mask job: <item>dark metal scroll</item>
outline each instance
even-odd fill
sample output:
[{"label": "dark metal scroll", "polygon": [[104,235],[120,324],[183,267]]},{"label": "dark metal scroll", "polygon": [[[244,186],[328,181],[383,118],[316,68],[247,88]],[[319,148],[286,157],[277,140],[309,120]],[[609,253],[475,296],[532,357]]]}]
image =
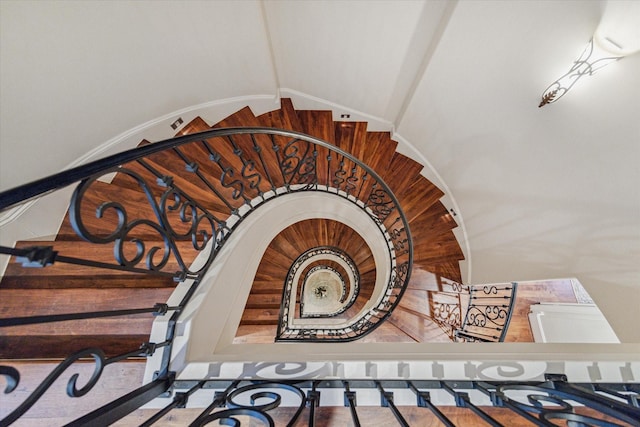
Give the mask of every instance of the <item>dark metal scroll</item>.
[{"label": "dark metal scroll", "polygon": [[[341,285],[341,293],[339,298],[339,302],[343,303],[346,298],[348,291],[347,281],[345,279],[343,274],[335,268],[327,265],[316,265],[307,271],[302,281],[302,290],[300,294],[300,317],[332,317],[341,313],[348,309],[353,303],[357,297],[358,291],[355,291],[350,300],[350,304],[344,306],[335,312],[318,314],[320,313],[305,313],[304,307],[305,291],[308,291],[306,285],[309,281],[312,275],[320,271],[324,271],[332,273],[339,281]],[[318,288],[316,292],[320,298],[323,298],[326,293],[326,289]],[[359,280],[355,280],[357,286],[359,284]]]},{"label": "dark metal scroll", "polygon": [[[151,355],[157,347],[156,345],[147,343],[142,345],[140,348],[124,354],[107,358],[101,349],[95,348],[84,349],[75,353],[68,357],[55,368],[25,400],[14,410],[8,415],[0,421],[0,427],[8,426],[17,420],[32,407],[61,375],[76,362],[81,359],[92,358],[95,364],[93,372],[85,385],[79,388],[78,385],[79,374],[73,374],[68,382],[66,391],[68,396],[73,397],[81,397],[88,393],[98,382],[105,367],[112,363],[117,362],[129,357],[139,355]],[[5,375],[12,379],[4,393],[9,393],[15,390],[19,380],[19,377],[15,375],[15,369],[5,366],[0,366],[0,374]]]},{"label": "dark metal scroll", "polygon": [[[374,221],[389,248],[389,282],[384,296],[375,307],[343,331],[329,331],[324,338],[321,331],[300,331],[297,336],[302,339],[353,340],[371,331],[392,312],[408,283],[413,259],[412,242],[407,220],[391,190],[376,173],[350,154],[324,141],[300,133],[275,129],[249,128],[216,129],[148,144],[0,193],[0,210],[76,183],[69,210],[70,222],[77,235],[86,241],[112,249],[112,260],[100,261],[70,257],[57,251],[55,245],[22,249],[0,247],[0,253],[21,256],[25,265],[44,267],[60,262],[158,276],[172,277],[177,281],[189,281],[190,286],[181,302],[174,307],[164,343],[151,345],[115,358],[106,359],[98,350],[84,350],[71,356],[55,372],[62,372],[79,357],[93,357],[98,368],[87,386],[72,391],[76,394],[86,392],[95,384],[104,365],[131,356],[140,356],[162,346],[162,364],[157,382],[150,383],[130,399],[145,399],[172,383],[169,367],[172,343],[179,314],[188,303],[200,281],[231,234],[249,214],[263,204],[279,196],[300,191],[316,191],[346,199],[360,208]],[[127,195],[104,195],[97,189],[99,180],[114,173],[143,199],[146,216],[140,213],[140,205],[133,206]],[[119,400],[88,415],[88,419],[109,419],[106,414],[114,408],[130,410],[132,403]],[[155,162],[169,155],[183,162],[179,170],[169,170]],[[12,389],[19,379],[12,370],[4,369],[0,374],[9,380],[7,390]],[[33,321],[71,320],[85,314],[69,313],[68,318],[38,318]],[[189,143],[203,154],[201,159],[185,151]],[[318,170],[320,160],[327,158],[326,175]],[[35,394],[24,403],[29,407],[37,398]],[[219,175],[212,177],[205,172],[219,169]],[[95,316],[116,314],[96,311]],[[267,186],[268,196],[259,188]],[[85,206],[93,206],[91,215]]]},{"label": "dark metal scroll", "polygon": [[18,370],[12,367],[8,366],[4,366],[0,365],[0,373],[5,379],[7,384],[6,385],[4,391],[5,394],[8,394],[15,390],[18,385],[20,381],[20,375]]},{"label": "dark metal scroll", "polygon": [[[343,390],[344,406],[348,408],[354,425],[360,426],[360,416],[367,413],[368,407],[372,406],[389,408],[399,425],[407,426],[423,419],[426,423],[435,416],[444,425],[449,427],[473,425],[483,423],[494,426],[505,426],[504,419],[518,425],[523,423],[547,427],[556,426],[555,421],[562,420],[568,425],[603,426],[640,426],[640,408],[605,392],[595,392],[596,384],[570,384],[563,376],[547,375],[545,381],[500,381],[340,380],[242,381],[210,380],[215,391],[214,402],[201,413],[190,425],[201,426],[216,420],[224,420],[231,425],[243,425],[237,417],[247,416],[251,425],[258,421],[266,425],[298,425],[304,407],[308,408],[308,425],[315,425],[316,407],[323,407],[321,395],[332,389]],[[416,396],[415,406],[405,404],[401,406],[394,401],[394,392],[409,388]],[[357,404],[359,392],[355,390],[372,389],[379,392],[379,401]],[[271,412],[283,405],[282,392],[292,393],[297,398],[291,411]],[[627,396],[639,397],[640,384],[620,384],[607,387],[623,389]],[[443,391],[451,396],[450,404],[436,404],[430,396]],[[178,381],[174,384],[177,389],[200,387],[202,382]],[[447,410],[453,405],[460,409],[454,412]],[[480,399],[480,394],[486,395],[490,401]],[[243,401],[239,402],[241,395],[246,395]],[[407,408],[412,409],[409,419]],[[415,412],[415,408],[425,408]]]},{"label": "dark metal scroll", "polygon": [[[293,333],[288,326],[290,317],[295,316],[295,311],[290,306],[291,293],[295,290],[300,296],[300,317],[332,317],[342,313],[354,304],[359,295],[360,283],[360,274],[355,263],[350,256],[340,249],[335,247],[322,246],[309,249],[296,258],[289,269],[286,278],[280,312],[277,337],[289,337],[297,335],[298,332]],[[352,291],[348,292],[351,296],[349,300],[342,305],[340,309],[334,312],[323,315],[304,315],[303,309],[306,279],[299,283],[295,283],[295,277],[298,272],[308,261],[316,259],[317,266],[311,265],[306,274],[302,275],[304,279],[316,268],[328,268],[323,265],[323,260],[328,256],[333,256],[339,258],[351,272],[351,276],[354,278],[353,282],[346,283],[343,279],[342,286],[344,287],[343,294],[347,294],[347,285]],[[338,276],[342,277],[339,273]]]},{"label": "dark metal scroll", "polygon": [[516,297],[517,283],[507,285],[488,285],[470,286],[469,303],[462,327],[456,331],[455,335],[460,341],[475,342],[502,342],[505,338],[511,318]]},{"label": "dark metal scroll", "polygon": [[455,337],[455,332],[461,328],[462,324],[462,314],[459,295],[454,296],[456,302],[437,300],[436,295],[444,294],[451,299],[451,295],[445,292],[434,291],[429,293],[429,306],[432,320],[443,330],[443,332],[453,340]]},{"label": "dark metal scroll", "polygon": [[[117,214],[118,221],[111,233],[105,236],[91,232],[87,226],[82,207],[84,196],[99,177],[85,180],[79,185],[73,194],[69,211],[71,224],[78,235],[88,242],[99,244],[114,243],[114,260],[126,270],[137,266],[142,262],[149,271],[160,271],[166,266],[170,256],[174,256],[182,272],[178,276],[189,276],[194,277],[201,273],[209,264],[196,271],[191,271],[176,243],[180,241],[191,241],[194,249],[198,251],[204,250],[211,239],[215,240],[210,249],[210,257],[215,256],[219,247],[229,231],[224,222],[212,214],[178,187],[171,177],[163,176],[157,182],[166,189],[157,201],[151,189],[151,185],[138,173],[126,168],[118,168],[118,173],[132,178],[144,193],[155,218],[131,218],[123,204],[117,201],[105,201],[98,207],[95,215],[100,220],[109,209]],[[162,242],[163,246],[152,246],[148,248],[144,240],[136,235],[137,230],[144,229],[156,233],[156,241]],[[125,244],[135,244],[135,255],[127,255]],[[178,225],[183,225],[184,231],[178,231]]]},{"label": "dark metal scroll", "polygon": [[[208,407],[195,421],[190,424],[190,427],[203,426],[215,421],[229,425],[241,425],[236,416],[247,416],[251,419],[259,420],[270,426],[275,426],[274,420],[267,412],[279,407],[283,397],[275,390],[285,390],[297,396],[300,402],[298,408],[286,425],[294,425],[305,406],[307,399],[305,393],[298,387],[292,384],[279,382],[259,382],[238,387],[238,381],[222,393],[216,395],[216,406],[226,405],[228,409],[210,413],[212,408]],[[248,403],[242,403],[240,400],[244,394],[248,394]],[[269,401],[264,404],[264,400]]]}]

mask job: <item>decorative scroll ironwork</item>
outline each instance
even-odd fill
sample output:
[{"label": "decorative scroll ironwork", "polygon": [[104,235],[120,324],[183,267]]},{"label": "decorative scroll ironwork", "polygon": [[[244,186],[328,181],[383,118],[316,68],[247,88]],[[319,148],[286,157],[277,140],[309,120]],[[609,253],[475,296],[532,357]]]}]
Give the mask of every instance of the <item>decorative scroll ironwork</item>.
[{"label": "decorative scroll ironwork", "polygon": [[433,315],[432,319],[452,338],[454,337],[454,331],[460,328],[462,323],[460,302],[459,304],[459,299],[457,303],[435,302],[433,303],[431,311]]},{"label": "decorative scroll ironwork", "polygon": [[[124,167],[117,169],[118,173],[132,178],[144,193],[155,218],[130,218],[124,204],[118,201],[105,201],[98,206],[95,215],[99,220],[110,210],[116,213],[118,222],[107,236],[91,232],[86,225],[86,212],[82,207],[85,194],[101,176],[97,176],[82,181],[73,194],[69,210],[70,220],[75,232],[86,241],[98,244],[114,243],[114,257],[118,264],[126,270],[136,267],[142,261],[149,271],[160,271],[166,266],[170,256],[174,256],[181,271],[176,275],[184,277],[189,276],[193,277],[203,272],[205,266],[196,271],[191,271],[177,245],[178,241],[191,241],[194,249],[198,251],[204,250],[211,239],[215,240],[210,249],[211,253],[210,257],[214,256],[229,232],[224,221],[217,218],[177,186],[171,177],[158,175],[158,185],[166,188],[157,201],[151,189],[151,184],[138,173]],[[142,229],[156,233],[156,241],[162,242],[162,247],[155,245],[148,248],[144,241],[135,233]],[[133,244],[136,252],[132,255],[126,253],[127,244]],[[178,231],[180,225],[186,225],[185,231]]]},{"label": "decorative scroll ironwork", "polygon": [[469,303],[462,327],[455,332],[456,338],[461,341],[472,342],[478,341],[483,342],[499,342],[504,341],[511,318],[516,296],[517,284],[515,282],[508,285],[486,285],[470,286]]},{"label": "decorative scroll ironwork", "polygon": [[281,173],[286,187],[289,189],[295,184],[304,185],[303,189],[307,189],[311,186],[317,183],[316,164],[317,151],[310,142],[297,138],[293,138],[286,143],[282,149],[274,143],[273,148],[277,156]]},{"label": "decorative scroll ironwork", "polygon": [[[70,226],[85,241],[111,250],[113,260],[91,259],[91,251],[87,251],[86,259],[61,253],[54,242],[49,246],[20,249],[0,247],[0,254],[22,256],[26,265],[44,267],[61,262],[91,267],[173,278],[189,285],[183,299],[171,309],[165,341],[162,345],[143,344],[144,349],[128,353],[124,357],[140,356],[151,348],[162,347],[161,366],[156,380],[82,418],[82,422],[116,420],[144,399],[150,399],[167,390],[173,380],[169,371],[172,344],[178,317],[193,296],[201,278],[214,261],[221,248],[246,216],[265,203],[282,195],[300,191],[318,191],[348,200],[363,210],[376,224],[388,247],[390,277],[386,289],[377,305],[341,331],[321,330],[295,332],[299,339],[337,341],[355,339],[371,331],[390,314],[407,286],[413,260],[412,242],[407,220],[391,190],[373,170],[348,153],[324,141],[300,133],[275,129],[247,127],[211,130],[152,143],[74,168],[0,193],[0,211],[36,197],[76,184],[69,211]],[[121,357],[106,359],[97,349],[86,349],[69,357],[68,365],[80,357],[93,357],[97,366],[101,367]],[[130,194],[101,193],[99,180],[108,181],[114,175]],[[78,390],[73,382],[73,393],[86,393],[100,377],[100,368],[87,385]],[[9,379],[8,390],[19,380],[10,369],[3,369],[0,374]],[[326,161],[326,176],[319,172],[320,163]],[[131,194],[139,196],[140,200],[131,200]]]},{"label": "decorative scroll ironwork", "polygon": [[[318,326],[319,333],[306,328],[297,328],[290,325],[291,320],[295,317],[295,307],[291,307],[292,292],[301,294],[300,302],[303,306],[306,281],[297,284],[296,277],[306,278],[315,268],[329,268],[323,264],[328,256],[336,257],[342,261],[343,267],[349,269],[354,281],[349,281],[349,300],[334,312],[323,315],[304,315],[301,306],[301,317],[309,318],[314,317],[320,318],[325,317],[332,317],[342,313],[354,304],[359,294],[360,284],[360,274],[354,262],[348,254],[336,247],[320,246],[306,251],[295,260],[287,273],[281,306],[276,340],[305,340],[310,339],[321,340],[325,339],[334,340],[339,335],[342,328]],[[305,276],[298,273],[305,268],[311,267]],[[343,280],[346,295],[346,284]],[[321,265],[314,265],[316,261]]]},{"label": "decorative scroll ironwork", "polygon": [[[232,425],[244,425],[241,416],[248,417],[248,424],[259,422],[269,425],[296,425],[300,423],[304,408],[310,408],[306,413],[307,425],[315,425],[318,420],[315,408],[322,405],[321,395],[343,391],[344,406],[348,407],[354,426],[361,426],[360,418],[367,413],[367,408],[373,405],[388,409],[400,425],[409,426],[408,420],[428,420],[437,417],[443,425],[452,427],[484,422],[494,426],[524,423],[540,426],[555,426],[554,420],[562,420],[571,425],[606,426],[640,426],[640,407],[619,399],[613,393],[596,391],[598,384],[571,384],[561,375],[546,375],[545,381],[509,382],[488,381],[354,380],[239,381],[176,381],[174,395],[182,403],[195,390],[209,389],[213,396],[213,403],[203,410],[189,426],[203,426],[217,420]],[[608,385],[607,389],[621,389],[636,402],[640,395],[640,383]],[[414,405],[397,405],[394,394],[408,389],[417,397]],[[278,411],[283,405],[285,392],[290,398],[289,411]],[[377,389],[379,396],[378,402],[365,401]],[[158,413],[164,415],[182,405],[172,404],[170,409],[164,408]],[[430,396],[439,393],[438,405]],[[357,405],[359,390],[364,390]],[[458,407],[457,411],[449,411],[450,407]],[[154,421],[160,420],[160,416],[154,416]],[[442,392],[451,396],[447,400]],[[489,399],[482,399],[483,393]]]},{"label": "decorative scroll ironwork", "polygon": [[449,288],[451,292],[460,293],[469,293],[470,289],[470,286],[465,284],[459,283],[454,281],[446,280],[442,280],[439,286],[440,290],[443,291],[448,291],[444,289],[445,286]]},{"label": "decorative scroll ironwork", "polygon": [[373,188],[365,205],[372,213],[372,218],[379,223],[383,223],[387,218],[397,207],[389,193],[384,189],[377,187],[377,183],[374,183]]},{"label": "decorative scroll ironwork", "polygon": [[[151,356],[160,345],[153,343],[145,343],[139,348],[130,352],[116,356],[107,358],[102,350],[97,348],[90,348],[79,351],[69,356],[54,369],[30,395],[15,409],[0,421],[0,427],[8,426],[17,420],[32,407],[62,374],[76,362],[81,359],[92,358],[95,364],[93,372],[85,385],[78,388],[78,384],[79,374],[73,374],[68,381],[66,390],[68,397],[81,397],[88,393],[98,382],[105,367],[112,363],[120,361],[133,356]],[[5,393],[10,393],[14,391],[19,383],[19,375],[14,368],[7,366],[0,366],[0,375],[7,376],[10,380],[8,386],[5,390]],[[162,343],[162,347],[169,343]]]},{"label": "decorative scroll ironwork", "polygon": [[[347,283],[344,278],[342,273],[336,269],[330,266],[326,265],[317,265],[309,270],[304,276],[303,283],[307,283],[311,275],[319,271],[325,271],[330,272],[335,275],[338,279],[340,283],[341,291],[339,301],[343,303],[348,293],[347,287]],[[325,298],[327,293],[327,289],[325,285],[316,289],[316,296],[320,298]],[[303,284],[303,289],[301,293],[301,306],[303,305],[305,285]],[[301,310],[301,315],[305,316],[304,315]],[[359,284],[359,281],[355,282]],[[340,310],[344,312],[344,309]]]},{"label": "decorative scroll ironwork", "polygon": [[[288,311],[289,304],[285,304],[285,299],[290,299],[292,293],[295,288],[300,297],[300,317],[332,317],[342,313],[352,306],[355,302],[359,294],[360,286],[360,274],[355,263],[348,254],[336,247],[320,246],[306,251],[297,258],[292,264],[287,274],[283,296],[283,301],[281,307],[281,312],[280,324],[285,325],[287,321],[287,317],[292,314]],[[350,295],[349,301],[342,305],[337,311],[331,313],[312,315],[314,314],[305,314],[303,309],[305,292],[308,276],[319,269],[325,269],[329,271],[333,271],[340,279],[342,287],[342,295],[339,302],[343,302],[347,295]],[[347,282],[341,274],[331,267],[323,264],[327,254],[336,257],[344,263],[343,268],[345,267],[350,271],[353,281]],[[306,273],[300,276],[304,276],[302,281],[297,284],[295,279],[298,272],[308,262],[314,259],[321,265],[312,265]],[[346,289],[349,284],[349,291]]]}]

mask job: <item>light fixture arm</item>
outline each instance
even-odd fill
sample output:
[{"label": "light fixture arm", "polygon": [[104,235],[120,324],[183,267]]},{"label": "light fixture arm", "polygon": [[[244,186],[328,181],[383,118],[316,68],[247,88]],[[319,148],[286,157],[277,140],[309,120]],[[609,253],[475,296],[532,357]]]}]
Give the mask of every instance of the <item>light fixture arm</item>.
[{"label": "light fixture arm", "polygon": [[622,58],[622,56],[613,56],[608,52],[600,47],[592,39],[589,43],[578,60],[576,60],[568,72],[548,86],[543,93],[539,107],[555,102],[567,93],[581,77],[588,75],[592,75],[597,71],[605,66]]}]

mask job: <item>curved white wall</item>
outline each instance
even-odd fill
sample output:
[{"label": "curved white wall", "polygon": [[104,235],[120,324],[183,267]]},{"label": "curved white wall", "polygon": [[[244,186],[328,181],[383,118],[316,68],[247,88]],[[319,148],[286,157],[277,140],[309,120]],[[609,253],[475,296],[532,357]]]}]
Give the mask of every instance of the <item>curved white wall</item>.
[{"label": "curved white wall", "polygon": [[[0,1],[0,189],[55,172],[109,138],[162,115],[213,100],[259,94],[277,99],[282,88],[310,95],[307,100],[328,100],[377,117],[410,141],[446,182],[464,217],[473,265],[470,281],[491,282],[577,276],[598,304],[622,341],[640,343],[640,331],[631,317],[640,305],[640,144],[640,55],[629,56],[581,82],[559,102],[538,110],[539,93],[573,63],[597,27],[605,2],[595,1],[490,1],[476,2],[425,1],[421,2],[268,2],[252,1],[180,2],[78,2]],[[39,223],[26,230],[31,238],[42,234]],[[11,240],[14,233],[3,228],[1,239]]]}]

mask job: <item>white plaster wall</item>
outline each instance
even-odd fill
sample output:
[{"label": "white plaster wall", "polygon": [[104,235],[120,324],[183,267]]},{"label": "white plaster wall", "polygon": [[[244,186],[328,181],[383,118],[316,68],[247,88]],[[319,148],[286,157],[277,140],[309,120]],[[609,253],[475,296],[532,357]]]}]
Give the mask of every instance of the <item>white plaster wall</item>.
[{"label": "white plaster wall", "polygon": [[640,54],[623,59],[580,83],[557,104],[537,109],[539,93],[575,60],[597,26],[605,2],[583,1],[459,2],[448,20],[451,8],[440,2],[240,2],[52,2],[0,1],[0,189],[55,172],[110,138],[170,112],[225,98],[252,95],[277,96],[280,87],[332,101],[389,124],[429,160],[448,185],[466,222],[473,263],[471,281],[492,282],[577,276],[601,308],[622,341],[640,343],[640,331],[630,317],[640,305],[640,143]]},{"label": "white plaster wall", "polygon": [[577,83],[572,91],[555,104],[538,109],[539,96],[551,81],[563,74],[582,51],[597,26],[603,6],[596,2],[554,2],[552,14],[548,2],[460,2],[397,130],[435,166],[457,200],[465,222],[473,264],[471,282],[495,282],[577,276],[597,302],[622,341],[640,342],[640,328],[636,327],[632,315],[640,305],[640,169],[640,55],[628,57]]},{"label": "white plaster wall", "polygon": [[0,188],[5,189],[56,172],[92,148],[114,136],[168,112],[214,100],[247,95],[274,94],[277,89],[259,1],[128,2],[2,1],[0,7]]}]

